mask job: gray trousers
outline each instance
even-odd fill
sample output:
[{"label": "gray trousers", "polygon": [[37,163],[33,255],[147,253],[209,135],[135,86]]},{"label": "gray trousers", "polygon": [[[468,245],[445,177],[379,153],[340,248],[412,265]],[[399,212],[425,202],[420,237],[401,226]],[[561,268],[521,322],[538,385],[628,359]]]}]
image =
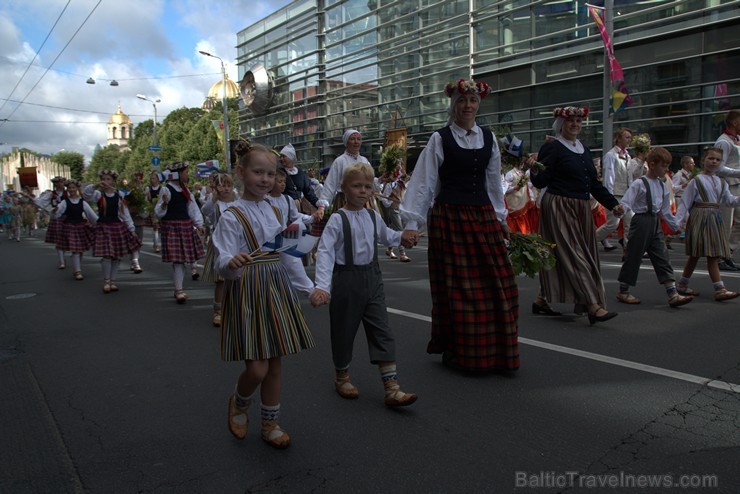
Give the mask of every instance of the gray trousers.
[{"label": "gray trousers", "polygon": [[346,369],[352,361],[354,340],[361,321],[365,330],[371,363],[376,364],[381,361],[395,361],[395,341],[389,325],[382,276],[377,261],[368,265],[358,266],[347,266],[335,265],[332,280],[332,292],[329,310],[330,314],[331,338],[333,360],[336,369]]},{"label": "gray trousers", "polygon": [[637,281],[643,253],[647,252],[659,282],[662,284],[668,281],[675,281],[674,271],[670,263],[668,251],[665,244],[665,240],[659,216],[655,214],[634,214],[630,225],[629,240],[627,246],[626,259],[617,278],[619,282],[635,286]]}]

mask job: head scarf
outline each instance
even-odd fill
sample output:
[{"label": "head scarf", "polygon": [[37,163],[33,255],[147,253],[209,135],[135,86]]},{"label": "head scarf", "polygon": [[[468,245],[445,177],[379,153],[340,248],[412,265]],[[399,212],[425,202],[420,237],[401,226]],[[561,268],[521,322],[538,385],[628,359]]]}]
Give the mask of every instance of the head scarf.
[{"label": "head scarf", "polygon": [[295,149],[292,145],[292,144],[289,143],[281,149],[280,154],[285,156],[291,160],[293,162],[295,162],[297,158]]},{"label": "head scarf", "polygon": [[345,132],[342,139],[345,146],[346,147],[351,136],[356,133],[361,135],[361,133],[357,130],[353,129],[349,129],[345,131]]}]

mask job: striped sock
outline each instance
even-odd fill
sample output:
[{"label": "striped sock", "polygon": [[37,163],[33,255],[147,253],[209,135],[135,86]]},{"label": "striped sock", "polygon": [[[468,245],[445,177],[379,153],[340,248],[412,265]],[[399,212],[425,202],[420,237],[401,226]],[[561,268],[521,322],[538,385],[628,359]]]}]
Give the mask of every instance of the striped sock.
[{"label": "striped sock", "polygon": [[392,381],[397,382],[397,371],[396,364],[389,364],[379,368],[382,380],[384,385],[385,385]]},{"label": "striped sock", "polygon": [[252,396],[254,395],[247,397],[243,397],[243,396],[239,394],[238,389],[235,388],[234,394],[235,400],[236,405],[240,408],[248,408],[252,403]]},{"label": "striped sock", "polygon": [[673,296],[673,294],[677,293],[676,284],[677,283],[670,281],[672,282],[666,282],[664,286],[669,297]]},{"label": "striped sock", "polygon": [[620,293],[629,293],[629,284],[620,282],[619,285],[619,289]]},{"label": "striped sock", "polygon": [[274,405],[272,406],[263,404],[261,406],[261,417],[263,421],[277,421],[279,416],[280,408],[280,404]]},{"label": "striped sock", "polygon": [[713,288],[715,291],[720,290],[725,288],[723,281],[718,281],[720,282],[713,283]]}]

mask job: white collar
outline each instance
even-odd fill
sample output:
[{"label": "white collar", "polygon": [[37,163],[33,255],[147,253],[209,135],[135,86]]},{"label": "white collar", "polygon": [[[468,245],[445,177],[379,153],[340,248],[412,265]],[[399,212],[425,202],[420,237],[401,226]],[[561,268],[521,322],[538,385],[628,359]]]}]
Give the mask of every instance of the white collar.
[{"label": "white collar", "polygon": [[298,174],[299,170],[299,169],[295,166],[291,168],[284,168],[287,174],[293,176]]},{"label": "white collar", "polygon": [[570,151],[579,154],[583,154],[585,149],[580,140],[576,139],[575,141],[571,141],[566,139],[561,135],[556,138],[562,144]]},{"label": "white collar", "polygon": [[481,131],[477,124],[472,127],[469,131],[459,126],[457,123],[454,122],[450,124],[450,128],[457,134],[463,136],[477,135]]}]

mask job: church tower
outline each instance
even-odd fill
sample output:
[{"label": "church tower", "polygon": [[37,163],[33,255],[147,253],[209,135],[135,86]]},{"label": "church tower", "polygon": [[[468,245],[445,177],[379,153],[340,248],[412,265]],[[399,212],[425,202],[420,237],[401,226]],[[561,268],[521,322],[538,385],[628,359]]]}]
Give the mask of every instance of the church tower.
[{"label": "church tower", "polygon": [[221,102],[225,90],[227,99],[237,98],[239,95],[239,89],[236,83],[229,79],[228,74],[225,74],[225,86],[223,80],[220,80],[212,85],[206,98],[202,104],[202,110],[211,110],[217,102]]},{"label": "church tower", "polygon": [[122,112],[119,101],[117,112],[111,116],[107,125],[107,144],[109,145],[114,144],[119,146],[121,150],[128,149],[128,142],[133,136],[133,129],[134,127],[128,115]]}]

